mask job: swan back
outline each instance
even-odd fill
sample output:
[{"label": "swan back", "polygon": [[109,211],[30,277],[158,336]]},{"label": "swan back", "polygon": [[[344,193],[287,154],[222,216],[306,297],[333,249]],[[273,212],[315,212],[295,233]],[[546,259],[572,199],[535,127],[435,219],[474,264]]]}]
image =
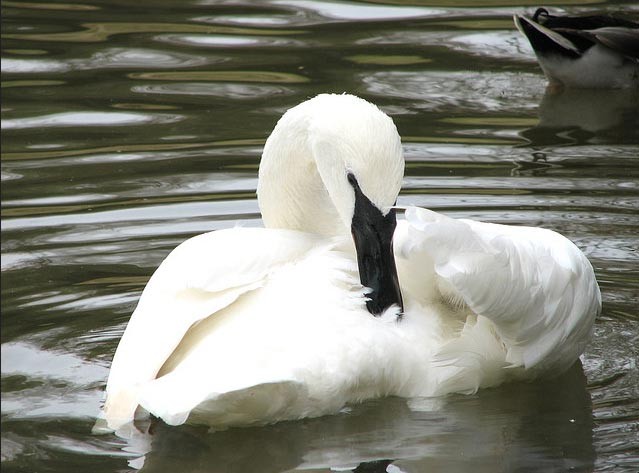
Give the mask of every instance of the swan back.
[{"label": "swan back", "polygon": [[373,104],[352,95],[322,94],[291,109],[285,113],[266,142],[259,170],[258,199],[265,226],[269,228],[285,228],[330,236],[350,234],[355,199],[352,187],[346,177],[349,172],[355,176],[362,190],[372,203],[385,213],[395,203],[403,179],[404,162],[400,138],[393,121]]}]

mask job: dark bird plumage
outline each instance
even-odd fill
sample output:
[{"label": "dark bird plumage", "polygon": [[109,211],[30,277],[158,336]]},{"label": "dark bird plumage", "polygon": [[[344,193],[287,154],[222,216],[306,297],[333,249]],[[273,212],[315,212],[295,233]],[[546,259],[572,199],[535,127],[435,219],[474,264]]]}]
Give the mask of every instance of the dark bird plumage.
[{"label": "dark bird plumage", "polygon": [[531,19],[520,15],[514,15],[514,22],[518,29],[527,37],[550,84],[576,88],[608,88],[639,87],[639,23],[626,19],[609,15],[557,16],[551,15],[545,8],[538,8]]}]

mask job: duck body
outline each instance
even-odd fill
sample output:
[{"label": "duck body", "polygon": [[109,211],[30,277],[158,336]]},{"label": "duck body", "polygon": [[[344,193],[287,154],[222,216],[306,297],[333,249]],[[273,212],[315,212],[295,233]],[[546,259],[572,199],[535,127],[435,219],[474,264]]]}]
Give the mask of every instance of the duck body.
[{"label": "duck body", "polygon": [[[109,376],[104,414],[109,427],[116,430],[130,425],[140,407],[170,424],[203,423],[215,428],[273,422],[336,413],[349,403],[390,395],[406,397],[467,393],[512,379],[530,378],[568,368],[583,351],[602,301],[590,262],[568,239],[548,230],[457,220],[420,208],[408,207],[404,218],[395,223],[394,205],[403,172],[403,160],[396,130],[390,119],[369,103],[349,95],[321,95],[290,110],[282,118],[265,146],[258,193],[267,228],[235,228],[198,235],[181,244],[167,257],[148,282],[117,349]],[[384,240],[385,225],[392,229],[391,258],[385,260],[384,247],[361,240],[361,234]],[[313,199],[330,208],[316,208],[317,218],[305,225],[303,215],[313,211]],[[362,233],[362,217],[376,213],[379,221]],[[280,201],[283,192],[297,193],[296,201]],[[311,192],[296,186],[298,177]],[[378,168],[386,171],[380,179]]]},{"label": "duck body", "polygon": [[539,7],[531,19],[518,15],[514,16],[515,25],[529,41],[536,55],[541,68],[552,86],[563,86],[573,88],[623,88],[632,87],[639,88],[639,23],[629,20],[606,15],[574,16],[554,16],[549,14],[547,10]]}]

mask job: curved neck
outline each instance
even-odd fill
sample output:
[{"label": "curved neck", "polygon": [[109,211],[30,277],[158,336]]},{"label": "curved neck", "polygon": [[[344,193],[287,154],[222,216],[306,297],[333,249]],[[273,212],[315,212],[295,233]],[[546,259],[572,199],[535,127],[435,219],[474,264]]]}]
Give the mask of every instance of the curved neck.
[{"label": "curved neck", "polygon": [[293,121],[285,115],[280,121],[266,143],[260,165],[257,192],[260,209],[266,227],[289,229],[329,236],[350,235],[350,229],[344,225],[319,173],[307,135],[307,125],[304,120]]}]

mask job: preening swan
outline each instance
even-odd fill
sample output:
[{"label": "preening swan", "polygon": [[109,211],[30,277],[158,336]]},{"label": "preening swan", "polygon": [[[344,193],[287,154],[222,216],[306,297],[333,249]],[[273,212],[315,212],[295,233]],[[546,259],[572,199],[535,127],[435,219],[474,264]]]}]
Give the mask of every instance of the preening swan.
[{"label": "preening swan", "polygon": [[576,246],[559,234],[541,228],[517,227],[453,219],[422,208],[408,207],[404,219],[397,220],[395,204],[403,180],[404,163],[400,138],[391,119],[370,103],[350,95],[320,95],[285,112],[265,144],[259,172],[258,200],[266,228],[235,228],[198,235],[180,244],[162,263],[146,285],[115,354],[107,385],[104,412],[108,426],[114,430],[129,425],[139,407],[170,424],[202,423],[217,427],[271,422],[337,413],[345,404],[388,395],[408,397],[466,393],[514,379],[567,369],[583,351],[602,302],[591,264]]}]

